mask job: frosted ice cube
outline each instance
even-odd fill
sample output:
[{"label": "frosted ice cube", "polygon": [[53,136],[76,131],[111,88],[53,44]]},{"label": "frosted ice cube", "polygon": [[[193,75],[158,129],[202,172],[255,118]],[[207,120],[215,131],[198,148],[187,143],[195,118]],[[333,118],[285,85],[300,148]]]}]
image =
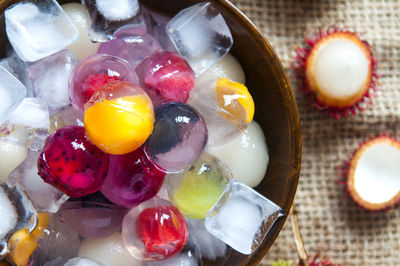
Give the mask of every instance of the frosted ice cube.
[{"label": "frosted ice cube", "polygon": [[73,258],[69,260],[68,261],[68,262],[63,265],[65,266],[100,266],[104,265],[90,259],[85,258],[81,257],[75,257],[77,258]]},{"label": "frosted ice cube", "polygon": [[12,52],[9,56],[0,60],[0,66],[2,66],[12,74],[22,83],[23,83],[27,90],[26,92],[26,96],[28,97],[32,97],[33,95],[33,91],[32,87],[28,78],[27,70],[27,66],[28,64],[24,62],[19,58],[15,52]]},{"label": "frosted ice cube", "polygon": [[3,239],[15,226],[17,222],[17,213],[15,208],[2,187],[0,187],[0,217],[2,217],[0,220],[0,239]]},{"label": "frosted ice cube", "polygon": [[140,14],[139,4],[137,0],[82,0],[82,2],[89,12],[92,22],[92,24],[89,30],[89,34],[92,41],[97,42],[105,42],[115,38],[114,33],[120,28],[129,24],[134,25],[138,28],[142,28],[145,32],[145,24],[143,18]]},{"label": "frosted ice cube", "polygon": [[198,76],[225,55],[230,49],[233,43],[233,39],[229,28],[220,12],[209,2],[205,2],[194,5],[182,10],[169,21],[166,27],[167,34],[179,52],[189,63]]},{"label": "frosted ice cube", "polygon": [[60,191],[52,186],[44,182],[38,174],[37,165],[37,161],[39,156],[39,152],[33,152],[31,151],[28,155],[24,162],[17,167],[9,176],[8,183],[12,185],[19,184],[25,193],[32,202],[37,211],[46,212],[57,212],[63,202],[64,202],[69,198],[65,194]]},{"label": "frosted ice cube", "polygon": [[18,185],[14,186],[10,186],[4,183],[0,185],[0,241],[6,239],[14,232],[20,229],[24,228],[28,228],[30,232],[36,227],[37,221],[37,213],[30,201],[22,190]]},{"label": "frosted ice cube", "polygon": [[0,125],[0,140],[6,142],[27,147],[33,150],[37,151],[41,149],[47,136],[49,135],[50,125],[50,121],[47,103],[39,98],[25,98],[21,104],[18,107],[4,123]]},{"label": "frosted ice cube", "polygon": [[69,50],[64,50],[44,58],[41,60],[34,63],[27,68],[28,76],[37,97],[41,98],[47,101],[51,111],[53,111],[69,104],[68,83],[72,71],[79,62],[79,60],[73,52]]},{"label": "frosted ice cube", "polygon": [[206,230],[204,224],[204,219],[187,219],[189,230],[190,236],[194,243],[199,249],[201,256],[202,257],[212,261],[214,261],[221,257],[227,257],[228,253],[230,249],[224,242],[215,237]]},{"label": "frosted ice cube", "polygon": [[0,86],[0,123],[3,123],[8,117],[18,106],[24,98],[26,94],[26,89],[24,85],[15,77],[8,71],[4,67],[0,66],[0,81],[1,79]]},{"label": "frosted ice cube", "polygon": [[6,32],[9,40],[15,51],[22,60],[32,62],[59,51],[68,45],[74,42],[78,37],[78,32],[74,25],[55,0],[36,0],[33,2],[23,2],[13,5],[5,10],[5,14]]},{"label": "frosted ice cube", "polygon": [[214,207],[210,210],[205,219],[205,227],[207,231],[227,244],[239,252],[245,254],[250,254],[259,247],[273,225],[278,218],[283,215],[280,207],[257,192],[239,181],[232,180],[225,189],[223,194]]}]

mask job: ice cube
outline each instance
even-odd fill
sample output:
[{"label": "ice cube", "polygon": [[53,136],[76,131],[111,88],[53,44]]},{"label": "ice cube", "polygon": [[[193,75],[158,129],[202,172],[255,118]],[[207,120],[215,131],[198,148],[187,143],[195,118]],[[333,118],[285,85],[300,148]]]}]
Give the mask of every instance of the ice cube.
[{"label": "ice cube", "polygon": [[22,60],[32,62],[59,51],[68,45],[74,42],[78,37],[78,32],[74,25],[55,0],[36,0],[33,2],[23,2],[13,5],[5,10],[5,14],[6,32],[9,40],[15,51]]},{"label": "ice cube", "polygon": [[52,132],[59,128],[63,127],[64,126],[71,125],[84,126],[83,112],[79,111],[72,107],[72,105],[68,105],[62,109],[58,112],[51,116],[50,121],[50,131]]},{"label": "ice cube", "polygon": [[95,42],[105,42],[115,38],[114,33],[122,27],[128,24],[134,25],[138,28],[146,29],[143,18],[140,13],[138,0],[82,0],[82,2],[88,10],[91,17],[92,23],[89,33],[91,40]]},{"label": "ice cube", "polygon": [[215,63],[229,51],[233,43],[233,39],[229,28],[220,12],[210,2],[207,2],[194,5],[182,10],[169,21],[166,27],[167,34],[179,52],[189,63],[197,75],[199,75]]},{"label": "ice cube", "polygon": [[50,121],[47,103],[39,98],[25,98],[15,111],[11,115],[0,127],[0,140],[6,142],[27,147],[35,151],[41,150],[42,147],[46,138],[49,134],[50,125]]},{"label": "ice cube", "polygon": [[4,183],[0,185],[0,215],[1,219],[0,224],[0,241],[6,239],[14,232],[18,230],[23,228],[27,228],[31,232],[36,227],[37,221],[37,213],[35,209],[19,185],[14,186],[10,186]]},{"label": "ice cube", "polygon": [[24,98],[26,94],[26,89],[24,85],[8,71],[4,67],[0,66],[0,81],[1,79],[0,86],[0,123],[3,123],[8,117],[18,106]]},{"label": "ice cube", "polygon": [[79,60],[73,52],[69,50],[63,50],[34,63],[28,67],[28,75],[35,92],[36,96],[45,100],[46,100],[52,112],[60,108],[69,104],[68,83],[72,71],[79,62]]},{"label": "ice cube", "polygon": [[9,176],[8,183],[11,185],[15,184],[19,184],[25,193],[32,202],[37,211],[46,212],[57,212],[63,202],[64,202],[69,198],[65,194],[60,191],[52,186],[44,182],[38,174],[37,165],[37,161],[39,156],[39,152],[33,152],[31,151],[28,155],[24,162],[17,167]]},{"label": "ice cube", "polygon": [[18,217],[17,212],[14,206],[10,200],[2,187],[0,187],[0,217],[2,217],[0,220],[0,239],[3,239],[15,226],[17,222]]},{"label": "ice cube", "polygon": [[210,210],[205,219],[205,227],[207,231],[239,252],[245,254],[250,254],[259,247],[273,225],[278,218],[283,215],[280,207],[257,192],[239,181],[232,180],[225,189],[223,194],[214,207]]},{"label": "ice cube", "polygon": [[231,249],[222,241],[215,237],[206,230],[204,224],[204,219],[191,219],[187,218],[189,229],[190,236],[194,244],[198,247],[201,257],[205,258],[211,261],[215,261],[219,258],[223,258],[227,256]]},{"label": "ice cube", "polygon": [[9,56],[0,60],[0,65],[2,66],[12,74],[22,83],[23,83],[27,90],[26,95],[28,97],[33,97],[33,89],[28,78],[27,68],[28,64],[22,61],[17,55],[14,51],[9,55]]},{"label": "ice cube", "polygon": [[73,258],[69,260],[68,261],[68,262],[63,265],[65,266],[100,266],[104,265],[90,259],[85,258],[81,257],[75,257],[77,258]]}]

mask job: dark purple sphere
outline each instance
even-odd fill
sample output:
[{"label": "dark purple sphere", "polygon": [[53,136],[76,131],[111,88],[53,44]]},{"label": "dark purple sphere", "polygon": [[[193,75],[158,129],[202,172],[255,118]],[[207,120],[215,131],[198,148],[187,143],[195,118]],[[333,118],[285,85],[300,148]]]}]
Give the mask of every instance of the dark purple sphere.
[{"label": "dark purple sphere", "polygon": [[111,155],[108,175],[101,189],[104,196],[115,204],[131,208],[156,195],[161,187],[165,176],[165,173],[159,170],[149,161],[144,153],[142,148],[140,148],[128,154],[120,155]]}]

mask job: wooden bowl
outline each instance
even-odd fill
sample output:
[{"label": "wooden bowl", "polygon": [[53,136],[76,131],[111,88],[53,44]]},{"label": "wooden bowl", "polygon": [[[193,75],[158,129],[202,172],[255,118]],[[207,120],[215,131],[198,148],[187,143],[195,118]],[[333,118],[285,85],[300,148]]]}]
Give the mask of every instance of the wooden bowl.
[{"label": "wooden bowl", "polygon": [[[255,26],[243,13],[227,0],[211,0],[221,11],[231,30],[234,40],[234,44],[231,52],[240,62],[245,70],[246,78],[246,84],[254,98],[256,106],[255,119],[263,129],[269,149],[270,159],[266,176],[256,190],[283,208],[285,216],[279,219],[272,228],[258,250],[248,257],[233,251],[227,259],[224,265],[256,265],[265,255],[275,240],[287,217],[295,195],[299,177],[301,158],[301,137],[299,117],[293,92],[287,76],[278,57],[269,43]],[[201,1],[191,0],[141,0],[146,5],[166,12],[172,15],[184,8]],[[5,57],[5,51],[9,44],[5,33],[4,22],[4,16],[0,18],[0,57]],[[7,7],[17,2],[16,0],[0,0],[0,10],[2,15]],[[73,2],[71,1],[60,1],[60,3]]]}]

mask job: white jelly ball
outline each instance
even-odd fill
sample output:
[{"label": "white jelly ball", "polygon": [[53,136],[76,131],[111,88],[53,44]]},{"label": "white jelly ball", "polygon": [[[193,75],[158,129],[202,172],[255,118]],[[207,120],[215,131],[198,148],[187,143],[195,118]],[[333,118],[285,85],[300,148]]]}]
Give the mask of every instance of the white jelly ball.
[{"label": "white jelly ball", "polygon": [[196,79],[196,83],[200,82],[203,80],[217,80],[220,78],[227,78],[233,81],[238,82],[244,84],[245,82],[245,75],[243,69],[241,65],[235,57],[229,53],[223,57],[216,63],[208,69]]},{"label": "white jelly ball", "polygon": [[340,39],[329,42],[321,49],[316,59],[315,66],[315,79],[320,89],[327,95],[335,97],[342,97],[351,96],[357,93],[364,86],[368,76],[369,70],[369,59],[360,47],[351,40]]},{"label": "white jelly ball", "polygon": [[24,161],[27,156],[28,152],[27,148],[26,148],[22,146],[12,144],[0,141],[0,182],[3,182],[7,180],[9,174],[20,164]]},{"label": "white jelly ball", "polygon": [[79,251],[79,256],[88,258],[94,260],[107,266],[141,266],[145,263],[134,258],[128,251],[125,247],[123,242],[121,233],[117,232],[108,237],[101,239],[84,239],[81,243]]},{"label": "white jelly ball", "polygon": [[247,128],[243,133],[227,143],[220,146],[207,146],[206,151],[220,159],[223,163],[227,164],[232,173],[234,179],[236,179],[251,187],[257,186],[262,180],[266,172],[269,159],[268,150],[265,140],[265,137],[261,128],[255,121],[250,122],[247,127]]},{"label": "white jelly ball", "polygon": [[88,11],[81,4],[77,3],[69,3],[61,6],[65,12],[70,18],[74,25],[77,29],[79,33],[79,37],[77,41],[76,41],[66,48],[73,51],[77,56],[81,60],[91,55],[96,53],[100,44],[91,42],[88,34],[88,30],[91,25],[91,20]]}]

